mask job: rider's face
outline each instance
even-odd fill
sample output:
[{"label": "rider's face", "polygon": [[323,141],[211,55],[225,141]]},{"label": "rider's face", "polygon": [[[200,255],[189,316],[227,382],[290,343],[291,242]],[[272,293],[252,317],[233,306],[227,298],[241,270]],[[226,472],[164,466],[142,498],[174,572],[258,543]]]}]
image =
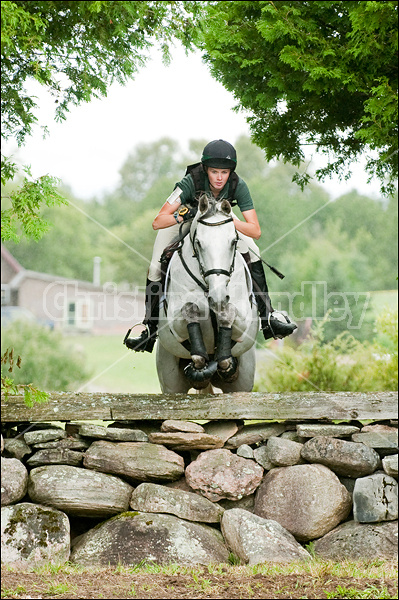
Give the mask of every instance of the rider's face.
[{"label": "rider's face", "polygon": [[230,174],[230,169],[220,169],[208,167],[207,172],[211,191],[214,192],[219,193],[223,188],[227,182]]}]

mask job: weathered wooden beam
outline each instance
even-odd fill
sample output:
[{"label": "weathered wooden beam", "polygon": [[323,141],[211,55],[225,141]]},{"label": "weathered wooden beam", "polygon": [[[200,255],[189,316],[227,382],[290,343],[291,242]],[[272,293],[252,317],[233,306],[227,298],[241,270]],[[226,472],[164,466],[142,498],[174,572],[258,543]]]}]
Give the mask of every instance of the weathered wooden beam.
[{"label": "weathered wooden beam", "polygon": [[170,419],[187,420],[225,420],[229,419],[264,420],[326,420],[389,420],[398,418],[398,392],[332,392],[328,393],[316,392],[265,393],[259,392],[208,395],[194,394],[126,394],[59,392],[51,392],[48,403],[36,404],[30,408],[26,406],[22,396],[13,396],[6,401],[2,395],[2,422],[84,421],[97,420],[163,420]]}]

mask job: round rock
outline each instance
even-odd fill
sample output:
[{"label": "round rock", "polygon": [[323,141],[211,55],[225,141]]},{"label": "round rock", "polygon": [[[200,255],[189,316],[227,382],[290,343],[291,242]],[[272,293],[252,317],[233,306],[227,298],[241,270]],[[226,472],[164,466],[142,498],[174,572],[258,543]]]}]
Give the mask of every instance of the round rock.
[{"label": "round rock", "polygon": [[349,515],[352,504],[351,495],[333,472],[322,465],[314,464],[310,465],[298,465],[273,469],[268,472],[256,493],[254,513],[266,519],[273,519],[277,521],[300,541],[306,541],[321,537],[330,531]]},{"label": "round rock", "polygon": [[261,482],[263,474],[263,468],[253,460],[242,458],[225,449],[216,449],[201,453],[196,460],[189,464],[185,472],[186,480],[190,487],[198,491],[212,502],[216,502],[223,499],[238,500],[253,493]]}]

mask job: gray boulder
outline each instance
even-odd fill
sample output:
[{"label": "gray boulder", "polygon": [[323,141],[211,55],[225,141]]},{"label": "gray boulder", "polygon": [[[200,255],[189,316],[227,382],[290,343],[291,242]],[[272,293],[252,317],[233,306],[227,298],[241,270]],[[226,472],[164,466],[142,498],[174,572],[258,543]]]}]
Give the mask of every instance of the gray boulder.
[{"label": "gray boulder", "polygon": [[180,479],[184,472],[184,461],[182,457],[161,445],[146,443],[134,442],[116,443],[106,441],[95,441],[85,453],[84,466],[88,469],[120,475],[134,481],[167,481]]},{"label": "gray boulder", "polygon": [[211,523],[215,523],[219,522],[224,511],[222,507],[197,494],[152,483],[142,483],[133,491],[130,502],[130,507],[134,510],[143,512],[170,513],[186,520]]},{"label": "gray boulder", "polygon": [[165,420],[162,424],[160,430],[163,432],[173,432],[198,433],[204,433],[205,431],[203,426],[199,424],[192,422],[188,421],[170,420]]},{"label": "gray boulder", "polygon": [[261,482],[263,474],[263,468],[254,461],[237,456],[225,448],[207,451],[200,454],[197,459],[189,464],[185,472],[186,480],[190,487],[198,491],[212,502],[216,502],[222,499],[238,500],[253,493]]},{"label": "gray boulder", "polygon": [[126,428],[119,428],[115,427],[111,428],[90,424],[84,424],[79,427],[79,434],[84,437],[109,440],[110,441],[133,442],[148,442],[148,436],[143,431]]},{"label": "gray boulder", "polygon": [[84,438],[76,434],[76,436],[72,437],[63,438],[63,439],[34,444],[34,449],[67,449],[77,451],[84,451],[91,445],[92,441]]},{"label": "gray boulder", "polygon": [[269,457],[269,453],[268,450],[267,445],[263,445],[254,449],[253,454],[254,454],[254,458],[258,464],[259,464],[266,470],[270,470],[275,467],[274,463],[272,463]]},{"label": "gray boulder", "polygon": [[309,559],[310,555],[295,539],[292,535],[277,522],[273,520],[268,520],[244,510],[237,508],[225,512],[222,518],[221,525],[222,534],[229,549],[245,563],[252,564],[257,564],[265,562],[280,563]]},{"label": "gray boulder", "polygon": [[210,435],[218,436],[224,443],[230,438],[237,433],[238,429],[237,422],[232,420],[227,420],[225,421],[211,421],[205,424],[204,427],[205,432]]},{"label": "gray boulder", "polygon": [[353,508],[354,520],[363,523],[369,523],[398,520],[398,484],[395,479],[383,473],[375,473],[366,477],[356,479],[353,494]]},{"label": "gray boulder", "polygon": [[318,463],[328,467],[339,475],[354,477],[361,477],[373,473],[381,464],[380,458],[377,452],[361,443],[352,442],[325,436],[319,436],[311,439],[305,443],[301,451],[302,458],[312,463]]},{"label": "gray boulder", "polygon": [[67,437],[67,434],[65,430],[61,428],[45,428],[47,429],[27,431],[24,435],[24,439],[27,445],[31,445],[50,441],[62,439]]},{"label": "gray boulder", "polygon": [[28,471],[21,461],[15,458],[5,458],[1,457],[1,505],[3,506],[15,503],[21,500],[25,495],[27,491],[28,477]]},{"label": "gray boulder", "polygon": [[335,527],[348,516],[352,505],[351,495],[333,472],[326,467],[317,464],[275,468],[268,472],[256,493],[254,513],[266,519],[276,520],[298,540],[306,541],[320,537],[324,535]]},{"label": "gray boulder", "polygon": [[20,438],[4,438],[4,457],[9,458],[16,458],[21,460],[27,455],[32,453],[31,449],[26,443],[22,437]]},{"label": "gray boulder", "polygon": [[36,468],[31,471],[28,484],[28,492],[32,501],[55,507],[71,515],[93,517],[107,517],[128,510],[132,487],[117,477],[80,468],[66,465],[49,465]]},{"label": "gray boulder", "polygon": [[314,543],[314,550],[317,556],[330,560],[340,560],[391,559],[397,559],[398,555],[398,526],[397,522],[390,522],[370,524],[361,524],[354,521],[349,521],[340,525],[336,528]]},{"label": "gray boulder", "polygon": [[83,453],[78,451],[72,450],[68,448],[50,448],[38,450],[25,462],[31,467],[35,467],[52,464],[60,464],[76,466],[81,466],[83,461]]},{"label": "gray boulder", "polygon": [[398,477],[398,454],[394,454],[394,455],[387,456],[382,459],[382,464],[384,472],[386,472],[388,476],[389,475],[397,479]]},{"label": "gray boulder", "polygon": [[383,429],[375,429],[358,433],[352,435],[352,440],[355,442],[360,442],[372,448],[373,448],[390,453],[397,452],[398,446],[398,430],[394,428],[387,428]]},{"label": "gray boulder", "polygon": [[242,445],[238,447],[236,452],[237,456],[244,457],[242,458],[254,459],[254,451],[251,446],[250,446],[246,444],[242,444]]},{"label": "gray boulder", "polygon": [[50,507],[27,503],[22,503],[1,508],[1,548],[2,564],[21,569],[31,569],[46,564],[63,564],[70,559],[70,529],[68,517],[63,513]]},{"label": "gray boulder", "polygon": [[194,564],[227,563],[229,554],[220,531],[210,526],[183,520],[173,515],[133,512],[128,512],[117,516],[103,523],[80,537],[72,548],[71,561],[84,565],[102,565],[106,566],[119,564],[128,565],[136,564],[141,561],[152,562],[159,564],[177,563],[190,565]]},{"label": "gray boulder", "polygon": [[161,432],[149,434],[149,441],[154,444],[160,444],[179,450],[192,450],[190,449],[204,450],[223,447],[224,441],[218,436],[195,432],[192,433],[175,431],[173,432]]},{"label": "gray boulder", "polygon": [[247,444],[249,445],[261,442],[266,440],[273,436],[277,436],[285,431],[285,425],[277,423],[259,423],[246,425],[241,429],[239,430],[237,434],[229,438],[224,447],[228,449],[233,449],[237,448],[243,444]]},{"label": "gray boulder", "polygon": [[296,428],[297,434],[302,437],[307,438],[311,438],[319,436],[323,436],[334,437],[338,438],[346,436],[359,432],[359,427],[345,424],[299,424]]},{"label": "gray boulder", "polygon": [[268,458],[270,462],[279,467],[286,466],[291,466],[303,462],[301,455],[303,444],[287,439],[276,437],[271,437],[268,441],[266,446]]}]

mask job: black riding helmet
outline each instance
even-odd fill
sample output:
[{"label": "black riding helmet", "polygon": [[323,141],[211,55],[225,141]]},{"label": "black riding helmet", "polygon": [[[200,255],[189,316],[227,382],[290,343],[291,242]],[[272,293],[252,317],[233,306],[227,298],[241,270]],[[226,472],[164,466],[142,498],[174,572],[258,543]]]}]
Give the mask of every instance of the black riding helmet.
[{"label": "black riding helmet", "polygon": [[237,164],[237,157],[235,148],[229,143],[220,139],[209,142],[205,147],[201,159],[202,164],[207,167],[219,168],[223,169],[228,168],[234,171]]}]

